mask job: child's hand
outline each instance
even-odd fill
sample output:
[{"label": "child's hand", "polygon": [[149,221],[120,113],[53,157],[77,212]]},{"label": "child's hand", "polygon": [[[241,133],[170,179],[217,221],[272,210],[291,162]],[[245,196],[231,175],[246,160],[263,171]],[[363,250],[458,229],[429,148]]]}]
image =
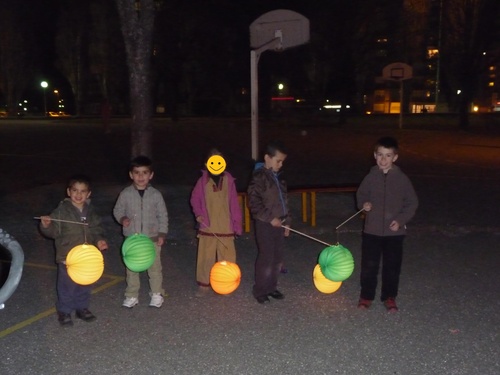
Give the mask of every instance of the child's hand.
[{"label": "child's hand", "polygon": [[288,237],[290,233],[289,226],[285,226],[284,235],[286,237]]},{"label": "child's hand", "polygon": [[368,212],[371,211],[372,207],[372,206],[371,202],[365,202],[363,205],[363,207],[364,211]]},{"label": "child's hand", "polygon": [[282,220],[278,218],[274,218],[270,223],[273,227],[281,227],[282,225]]},{"label": "child's hand", "polygon": [[100,240],[97,242],[97,246],[100,251],[104,251],[108,250],[108,245],[106,241],[104,240]]},{"label": "child's hand", "polygon": [[400,225],[397,221],[393,220],[395,221],[392,221],[389,227],[390,229],[391,230],[395,232],[399,230],[400,226]]},{"label": "child's hand", "polygon": [[157,245],[161,247],[165,242],[165,238],[163,237],[159,237],[158,236]]},{"label": "child's hand", "polygon": [[131,221],[128,217],[125,217],[123,218],[121,223],[123,227],[128,227],[130,225]]},{"label": "child's hand", "polygon": [[51,217],[49,216],[41,216],[40,218],[43,228],[48,228],[51,223]]}]

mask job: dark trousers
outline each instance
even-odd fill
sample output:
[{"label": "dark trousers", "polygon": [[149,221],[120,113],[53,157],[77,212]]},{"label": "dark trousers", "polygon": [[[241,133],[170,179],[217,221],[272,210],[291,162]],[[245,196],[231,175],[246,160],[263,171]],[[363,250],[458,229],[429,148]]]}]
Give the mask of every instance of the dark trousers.
[{"label": "dark trousers", "polygon": [[255,265],[255,283],[253,289],[253,294],[255,298],[267,295],[277,289],[278,278],[283,260],[284,250],[284,229],[280,227],[273,227],[270,223],[266,223],[255,219],[255,233],[258,250],[258,253]]},{"label": "dark trousers", "polygon": [[377,280],[380,262],[382,259],[382,276],[381,301],[385,301],[388,297],[396,298],[398,293],[399,281],[402,261],[404,236],[386,236],[382,237],[363,233],[362,238],[362,247],[361,274],[360,278],[361,288],[360,298],[368,300],[374,300],[377,286]]},{"label": "dark trousers", "polygon": [[74,282],[69,276],[67,272],[67,268],[65,264],[59,263],[58,264],[57,290],[58,300],[55,306],[58,312],[69,314],[75,310],[80,310],[88,308],[90,303],[91,289],[91,285],[81,285]]}]

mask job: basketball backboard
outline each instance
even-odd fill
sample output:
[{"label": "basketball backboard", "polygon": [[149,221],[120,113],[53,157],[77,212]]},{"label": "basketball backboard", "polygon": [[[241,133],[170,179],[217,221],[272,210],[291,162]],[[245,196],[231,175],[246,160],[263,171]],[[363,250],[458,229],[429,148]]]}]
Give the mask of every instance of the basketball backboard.
[{"label": "basketball backboard", "polygon": [[290,10],[283,9],[279,9],[265,13],[250,24],[250,44],[251,48],[257,49],[268,43],[276,38],[281,38],[281,42],[273,49],[278,50],[282,50],[309,42],[310,35],[309,26],[309,20],[301,14]]},{"label": "basketball backboard", "polygon": [[407,64],[401,62],[397,62],[388,65],[383,68],[383,78],[387,80],[392,80],[399,81],[408,79],[412,78],[413,70],[411,66]]}]

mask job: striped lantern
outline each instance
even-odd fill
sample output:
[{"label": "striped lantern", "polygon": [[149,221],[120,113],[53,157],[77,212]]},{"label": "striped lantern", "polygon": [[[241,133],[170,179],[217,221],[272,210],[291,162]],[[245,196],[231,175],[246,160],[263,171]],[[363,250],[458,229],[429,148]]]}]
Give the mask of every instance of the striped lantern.
[{"label": "striped lantern", "polygon": [[134,235],[127,237],[122,246],[122,254],[124,263],[129,270],[135,272],[142,272],[147,270],[153,265],[156,255],[155,245],[149,237],[143,234],[134,234]]},{"label": "striped lantern", "polygon": [[104,269],[104,260],[101,252],[94,245],[82,244],[71,249],[66,258],[66,265],[68,274],[75,283],[82,285],[88,285],[94,283],[102,276]]},{"label": "striped lantern", "polygon": [[321,271],[326,278],[332,281],[343,281],[350,277],[354,269],[354,260],[350,251],[341,245],[337,244],[326,248],[319,254],[318,262],[321,268]]},{"label": "striped lantern", "polygon": [[229,294],[236,290],[240,284],[241,278],[241,272],[239,266],[235,263],[227,261],[222,261],[215,263],[211,270],[210,275],[210,283],[212,288],[216,293],[221,294]]},{"label": "striped lantern", "polygon": [[332,281],[326,278],[321,271],[320,265],[318,263],[313,270],[313,281],[316,288],[321,292],[326,294],[330,294],[335,292],[339,289],[342,284],[342,281]]}]

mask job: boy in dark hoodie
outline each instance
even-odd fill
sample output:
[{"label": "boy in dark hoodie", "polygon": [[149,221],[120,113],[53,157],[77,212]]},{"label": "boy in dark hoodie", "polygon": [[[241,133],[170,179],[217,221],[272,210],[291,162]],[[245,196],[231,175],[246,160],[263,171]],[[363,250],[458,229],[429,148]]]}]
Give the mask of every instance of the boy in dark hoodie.
[{"label": "boy in dark hoodie", "polygon": [[359,209],[363,208],[366,213],[364,228],[362,236],[361,285],[360,297],[357,308],[368,309],[374,301],[380,261],[382,260],[382,277],[381,300],[389,312],[397,312],[398,308],[396,304],[403,251],[403,241],[406,234],[406,225],[413,217],[418,206],[418,199],[410,180],[394,163],[398,158],[398,145],[397,140],[391,137],[385,137],[378,140],[374,148],[374,156],[376,163],[362,182],[357,191],[357,203]]},{"label": "boy in dark hoodie", "polygon": [[283,261],[284,249],[284,237],[289,236],[289,231],[286,227],[290,225],[290,218],[287,197],[287,189],[285,181],[279,177],[279,172],[287,155],[285,147],[279,142],[272,142],[267,145],[264,157],[264,163],[257,164],[247,191],[249,208],[255,223],[255,234],[258,251],[255,267],[255,282],[252,293],[260,304],[270,303],[269,297],[280,300],[285,297],[277,288],[278,278]]}]

